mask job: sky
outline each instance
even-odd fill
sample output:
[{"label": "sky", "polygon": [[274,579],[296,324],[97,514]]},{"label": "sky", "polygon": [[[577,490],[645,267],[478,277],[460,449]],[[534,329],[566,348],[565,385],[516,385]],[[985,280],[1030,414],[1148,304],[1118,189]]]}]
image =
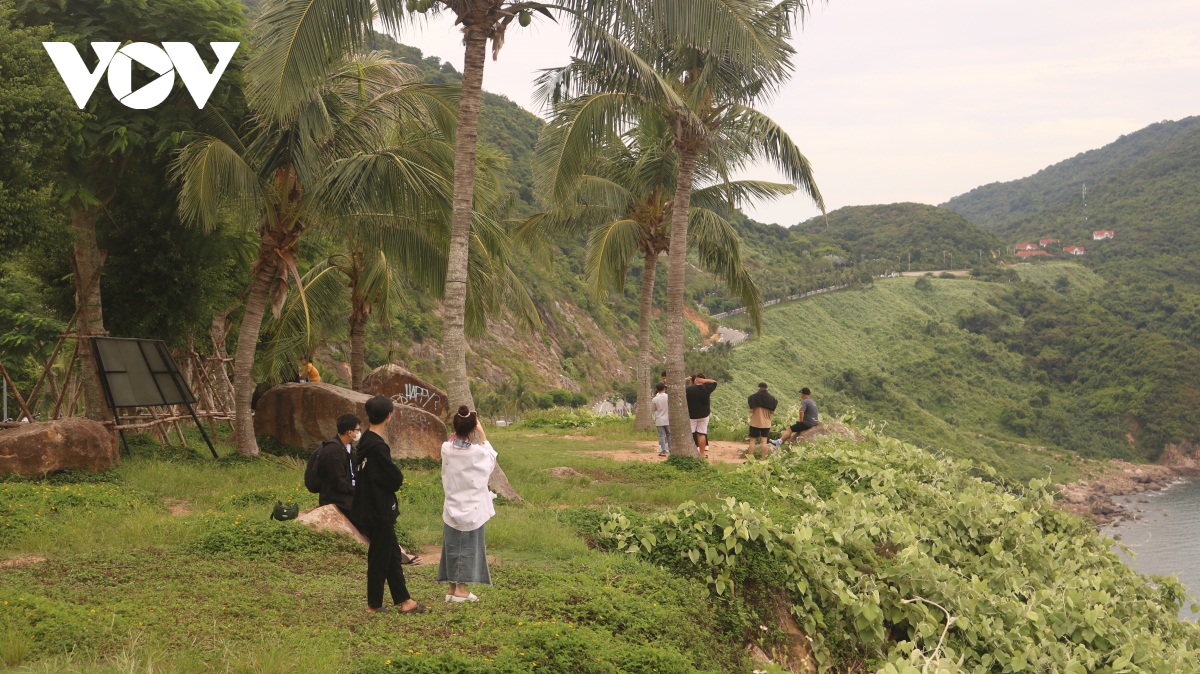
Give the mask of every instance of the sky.
[{"label": "sky", "polygon": [[[1020,178],[1155,122],[1200,114],[1200,0],[1007,0],[927,0],[910,4],[888,0],[830,0],[818,3],[795,40],[797,72],[783,90],[761,108],[784,127],[811,162],[828,211],[845,206],[909,201],[936,204],[983,184]],[[539,69],[564,64],[570,55],[566,29],[543,19],[524,29],[512,25],[498,60],[486,62],[484,89],[505,95],[534,112],[532,81]],[[462,69],[461,35],[449,19],[440,19],[397,37]],[[795,195],[745,209],[755,219],[789,226],[820,213],[808,197]],[[740,177],[779,179],[771,167],[761,166]]]}]

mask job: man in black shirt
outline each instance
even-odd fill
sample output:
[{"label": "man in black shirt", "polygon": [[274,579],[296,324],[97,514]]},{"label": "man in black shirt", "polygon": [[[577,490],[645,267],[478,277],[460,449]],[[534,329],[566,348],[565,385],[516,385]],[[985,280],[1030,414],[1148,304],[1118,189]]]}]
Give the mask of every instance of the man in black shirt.
[{"label": "man in black shirt", "polygon": [[316,450],[310,461],[312,465],[306,472],[305,480],[307,488],[320,494],[319,505],[335,504],[348,519],[352,519],[352,504],[356,478],[353,465],[352,446],[361,435],[359,418],[352,414],[343,414],[337,420],[337,433],[336,437],[326,441]]},{"label": "man in black shirt", "polygon": [[394,603],[402,613],[422,613],[427,609],[424,605],[411,599],[405,583],[394,526],[398,515],[398,504],[395,493],[403,484],[403,474],[392,460],[389,446],[382,436],[393,415],[394,403],[384,396],[375,396],[366,402],[365,406],[370,424],[369,430],[362,435],[355,456],[357,478],[352,519],[370,541],[367,558],[367,596],[369,613],[382,612],[383,588],[386,580]]},{"label": "man in black shirt", "polygon": [[706,378],[704,372],[699,372],[691,378],[691,385],[686,387],[685,392],[689,413],[691,433],[702,458],[707,458],[707,443],[708,427],[711,414],[710,401],[711,394],[717,386],[717,381]]}]

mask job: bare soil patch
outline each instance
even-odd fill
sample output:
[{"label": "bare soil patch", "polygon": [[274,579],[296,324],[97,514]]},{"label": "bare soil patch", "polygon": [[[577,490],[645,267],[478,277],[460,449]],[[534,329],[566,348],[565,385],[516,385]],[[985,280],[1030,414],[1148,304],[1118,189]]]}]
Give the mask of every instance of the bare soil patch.
[{"label": "bare soil patch", "polygon": [[[442,546],[425,546],[420,554],[422,560],[421,567],[432,567],[436,569],[439,566],[442,553]],[[490,554],[485,556],[489,564],[496,564],[497,558]]]},{"label": "bare soil patch", "polygon": [[48,559],[42,556],[30,555],[0,560],[0,568],[18,568],[44,562]]},{"label": "bare soil patch", "polygon": [[164,502],[168,509],[169,515],[173,517],[187,516],[193,514],[189,504],[185,501],[172,499],[165,499]]},{"label": "bare soil patch", "polygon": [[[668,458],[658,455],[658,441],[630,441],[638,449],[589,451],[585,453],[600,458],[610,458],[616,461],[663,462]],[[745,457],[741,454],[747,450],[747,443],[728,441],[710,441],[708,453],[710,461],[722,463],[736,464],[745,462]]]}]

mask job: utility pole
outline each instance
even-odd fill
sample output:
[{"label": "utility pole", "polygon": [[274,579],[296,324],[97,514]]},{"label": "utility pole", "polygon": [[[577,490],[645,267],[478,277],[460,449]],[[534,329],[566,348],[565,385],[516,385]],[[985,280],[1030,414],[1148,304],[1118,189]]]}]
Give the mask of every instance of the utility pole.
[{"label": "utility pole", "polygon": [[1086,208],[1086,183],[1084,183],[1082,190],[1083,214],[1083,224],[1086,230],[1088,220]]},{"label": "utility pole", "polygon": [[0,417],[0,422],[8,420],[8,400],[7,381],[5,378],[2,383],[3,385],[3,413]]},{"label": "utility pole", "polygon": [[908,271],[911,272],[911,250],[908,254]]}]

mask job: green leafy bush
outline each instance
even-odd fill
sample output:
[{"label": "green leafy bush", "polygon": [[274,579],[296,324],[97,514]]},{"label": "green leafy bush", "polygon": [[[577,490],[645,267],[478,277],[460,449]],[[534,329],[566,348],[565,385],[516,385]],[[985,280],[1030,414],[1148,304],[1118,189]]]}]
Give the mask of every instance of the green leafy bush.
[{"label": "green leafy bush", "polygon": [[272,557],[308,553],[361,552],[362,548],[350,539],[330,533],[316,532],[303,525],[292,522],[277,522],[264,517],[260,520],[247,518],[243,515],[217,513],[205,517],[203,521],[203,531],[188,547],[189,551],[202,554],[238,555],[245,557]]},{"label": "green leafy bush", "polygon": [[[1095,532],[1088,523],[1052,508],[1053,497],[1042,480],[1033,480],[1021,495],[971,476],[970,464],[932,458],[927,452],[867,430],[864,442],[828,439],[782,452],[738,470],[742,499],[731,497],[713,506],[689,502],[642,525],[623,513],[613,513],[600,532],[617,550],[705,581],[717,599],[734,602],[755,583],[772,583],[787,590],[797,621],[811,638],[821,667],[841,667],[858,660],[882,671],[902,671],[936,651],[949,617],[953,618],[939,654],[962,663],[964,671],[996,672],[1185,671],[1200,653],[1200,631],[1176,618],[1182,602],[1181,587],[1173,580],[1148,581],[1123,564],[1109,549],[1113,541]],[[802,476],[819,460],[839,484],[824,496]]]},{"label": "green leafy bush", "polygon": [[669,466],[683,472],[712,472],[712,467],[704,459],[679,455],[670,455],[664,463]]}]

